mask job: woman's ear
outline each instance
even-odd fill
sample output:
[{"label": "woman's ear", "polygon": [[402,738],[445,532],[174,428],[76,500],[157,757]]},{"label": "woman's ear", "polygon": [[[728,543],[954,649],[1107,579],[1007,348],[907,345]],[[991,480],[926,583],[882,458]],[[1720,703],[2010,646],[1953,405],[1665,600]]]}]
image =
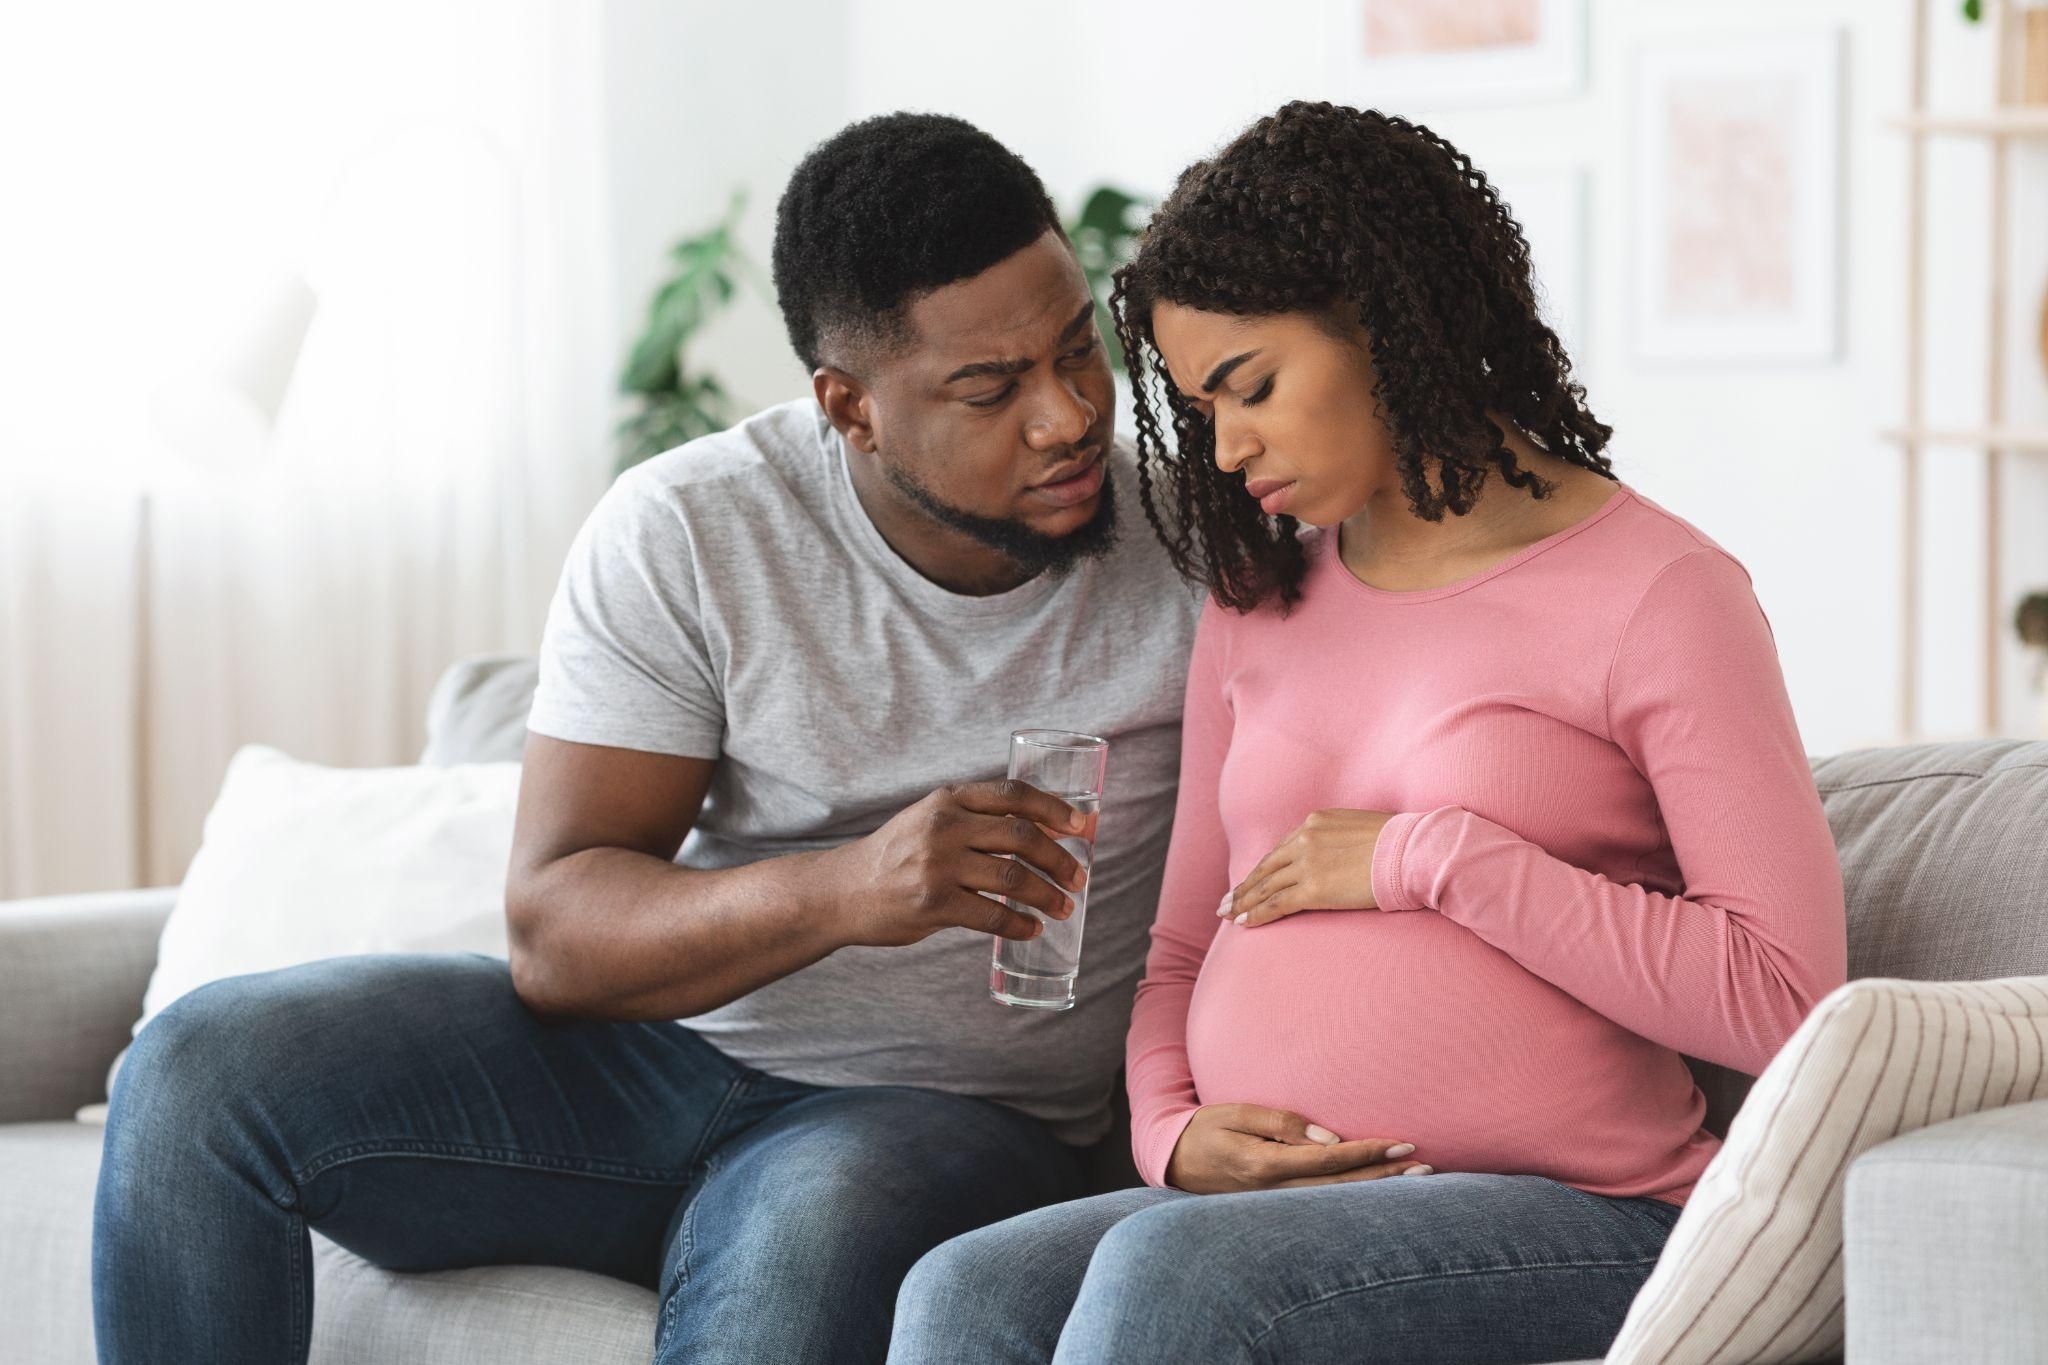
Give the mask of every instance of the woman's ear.
[{"label": "woman's ear", "polygon": [[865,454],[875,453],[876,444],[873,428],[873,393],[856,377],[835,367],[821,366],[812,373],[814,396],[833,427],[855,448]]}]

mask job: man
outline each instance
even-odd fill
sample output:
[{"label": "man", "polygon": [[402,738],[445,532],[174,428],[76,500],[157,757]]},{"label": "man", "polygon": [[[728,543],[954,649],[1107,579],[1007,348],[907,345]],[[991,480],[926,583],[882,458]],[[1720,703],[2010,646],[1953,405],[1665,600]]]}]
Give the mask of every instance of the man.
[{"label": "man", "polygon": [[[104,1360],[304,1361],[312,1312],[307,1228],[392,1269],[525,1262],[585,1267],[658,1290],[657,1361],[881,1359],[898,1281],[923,1252],[953,1235],[1084,1191],[1076,1149],[1102,1137],[1173,814],[1184,669],[1198,604],[1145,530],[1118,536],[1116,490],[1134,471],[1111,442],[1114,393],[1087,286],[1038,178],[1013,154],[958,119],[895,114],[849,127],[800,165],[779,206],[774,264],[782,308],[814,394],[641,465],[618,480],[576,539],[546,630],[508,888],[512,958],[352,958],[214,984],[165,1010],[136,1043],[113,1100],[95,1227],[95,1318]],[[987,993],[990,935],[1028,937],[1037,922],[984,892],[1065,916],[1079,869],[1054,842],[1072,812],[1052,795],[1000,781],[1009,729],[1082,729],[1111,739],[1076,1006],[1065,1013],[1006,1008]]]}]

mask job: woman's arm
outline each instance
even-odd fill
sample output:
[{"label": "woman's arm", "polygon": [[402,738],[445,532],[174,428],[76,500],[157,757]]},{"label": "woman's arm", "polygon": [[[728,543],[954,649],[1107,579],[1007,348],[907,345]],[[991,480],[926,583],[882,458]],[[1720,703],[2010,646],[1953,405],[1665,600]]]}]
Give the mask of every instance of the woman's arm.
[{"label": "woman's arm", "polygon": [[1739,563],[1710,547],[1676,560],[1653,581],[1622,631],[1608,677],[1609,734],[1650,782],[1684,879],[1684,896],[1663,895],[1564,863],[1500,825],[1456,806],[1396,815],[1382,832],[1372,862],[1373,893],[1383,911],[1435,908],[1591,1007],[1646,1038],[1751,1075],[1759,1074],[1813,1005],[1846,978],[1845,908],[1837,857],[1787,698],[1769,626]]},{"label": "woman's arm", "polygon": [[1213,601],[1205,606],[1192,654],[1186,687],[1177,807],[1145,976],[1137,988],[1127,1046],[1127,1086],[1132,1109],[1133,1152],[1138,1171],[1148,1184],[1162,1187],[1176,1143],[1199,1106],[1185,1048],[1187,1015],[1195,980],[1219,922],[1215,910],[1229,886],[1228,847],[1218,808],[1221,767],[1229,746],[1233,721],[1223,690],[1220,655],[1227,626]]}]

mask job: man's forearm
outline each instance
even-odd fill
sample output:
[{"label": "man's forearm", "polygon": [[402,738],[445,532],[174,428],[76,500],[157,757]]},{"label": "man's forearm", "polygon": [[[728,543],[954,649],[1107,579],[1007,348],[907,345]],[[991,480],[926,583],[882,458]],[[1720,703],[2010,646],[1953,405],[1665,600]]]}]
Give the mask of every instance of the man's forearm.
[{"label": "man's forearm", "polygon": [[625,848],[592,848],[557,860],[523,880],[510,902],[514,985],[529,1005],[546,1012],[617,1020],[682,1019],[711,1010],[813,963],[852,941],[821,885],[821,853],[792,854],[726,870],[697,870]]}]

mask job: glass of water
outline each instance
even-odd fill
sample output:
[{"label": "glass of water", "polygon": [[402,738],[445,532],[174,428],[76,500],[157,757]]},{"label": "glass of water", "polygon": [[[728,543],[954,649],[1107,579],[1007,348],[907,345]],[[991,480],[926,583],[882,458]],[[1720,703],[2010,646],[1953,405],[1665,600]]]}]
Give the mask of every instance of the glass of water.
[{"label": "glass of water", "polygon": [[[1073,913],[1065,920],[1047,918],[1028,905],[1004,898],[1005,905],[1041,921],[1043,928],[1033,939],[1018,941],[995,937],[989,990],[996,1000],[1012,1006],[1058,1010],[1072,1007],[1090,882],[1072,894]],[[1107,741],[1095,736],[1054,730],[1028,729],[1011,733],[1008,775],[1057,797],[1081,812],[1086,822],[1081,834],[1054,837],[1086,869],[1090,869],[1106,765]]]}]

